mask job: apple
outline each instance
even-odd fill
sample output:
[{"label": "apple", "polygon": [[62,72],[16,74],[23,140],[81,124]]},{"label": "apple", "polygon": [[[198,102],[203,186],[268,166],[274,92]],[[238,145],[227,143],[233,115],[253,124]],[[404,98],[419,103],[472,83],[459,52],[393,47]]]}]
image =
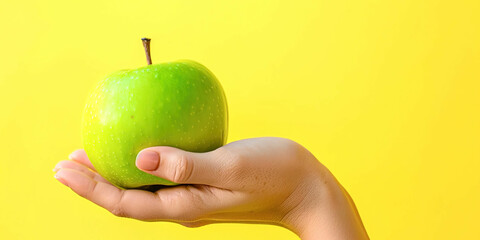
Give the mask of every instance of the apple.
[{"label": "apple", "polygon": [[143,41],[149,65],[133,70],[124,70],[113,73],[100,82],[89,96],[83,113],[82,124],[82,136],[85,150],[95,168],[104,178],[117,186],[124,188],[140,188],[153,185],[175,185],[175,183],[146,173],[138,169],[135,164],[137,154],[144,148],[155,146],[170,146],[193,152],[204,152],[213,150],[225,144],[227,138],[228,116],[226,97],[219,81],[206,67],[194,61],[184,60],[151,65],[149,39],[144,38]]}]

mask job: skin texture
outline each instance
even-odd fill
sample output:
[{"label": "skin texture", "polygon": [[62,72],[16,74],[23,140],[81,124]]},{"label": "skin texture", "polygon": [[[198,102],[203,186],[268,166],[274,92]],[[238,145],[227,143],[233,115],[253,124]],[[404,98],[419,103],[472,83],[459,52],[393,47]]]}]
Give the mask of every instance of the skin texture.
[{"label": "skin texture", "polygon": [[151,147],[143,150],[137,155],[136,166],[146,173],[163,178],[181,185],[161,189],[155,192],[139,190],[126,190],[115,187],[97,173],[83,150],[77,150],[70,155],[71,160],[60,161],[55,168],[57,179],[81,196],[106,209],[117,216],[132,218],[145,221],[166,221],[179,223],[188,227],[197,227],[212,223],[233,222],[265,223],[282,226],[291,230],[304,239],[369,239],[352,199],[331,173],[306,149],[291,140],[280,138],[255,138],[230,143],[213,151],[202,153],[194,153],[171,147]]},{"label": "skin texture", "polygon": [[194,152],[207,152],[222,146],[226,143],[228,118],[226,98],[223,90],[219,82],[209,70],[200,64],[189,60],[150,65],[136,70],[125,70],[114,73],[101,81],[89,97],[84,111],[82,123],[82,134],[84,147],[97,171],[106,179],[117,186],[125,188],[136,188],[147,185],[161,184],[166,185],[175,185],[172,182],[140,171],[135,166],[135,157],[140,150],[152,146],[170,146]]}]

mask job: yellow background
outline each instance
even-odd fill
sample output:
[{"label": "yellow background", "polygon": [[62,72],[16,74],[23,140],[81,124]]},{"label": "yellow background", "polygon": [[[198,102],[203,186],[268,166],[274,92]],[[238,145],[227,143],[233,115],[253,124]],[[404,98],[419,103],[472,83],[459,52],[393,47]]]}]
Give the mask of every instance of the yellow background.
[{"label": "yellow background", "polygon": [[293,233],[275,226],[231,224],[212,225],[192,230],[172,223],[148,223],[118,218],[78,196],[54,180],[51,170],[57,161],[65,159],[72,150],[81,147],[80,118],[87,94],[97,81],[107,74],[120,69],[141,67],[146,64],[140,37],[152,37],[153,63],[181,59],[192,59],[203,63],[217,75],[226,92],[230,110],[229,142],[245,138],[263,136],[279,136],[291,138],[306,146],[333,172],[352,195],[372,239],[479,239],[480,191],[480,5],[479,1],[398,0],[332,1],[73,1],[38,1],[1,1],[0,9],[0,239],[298,239]]}]

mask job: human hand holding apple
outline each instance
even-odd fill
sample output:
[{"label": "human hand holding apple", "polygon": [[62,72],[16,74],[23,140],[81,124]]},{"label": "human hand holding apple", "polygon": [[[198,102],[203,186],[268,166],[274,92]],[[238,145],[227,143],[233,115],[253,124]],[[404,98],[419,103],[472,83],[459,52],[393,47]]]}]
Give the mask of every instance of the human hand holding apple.
[{"label": "human hand holding apple", "polygon": [[190,152],[175,148],[162,146],[147,148],[137,157],[136,164],[142,171],[182,185],[161,189],[155,192],[133,189],[124,189],[118,188],[107,181],[98,174],[83,150],[77,150],[71,154],[71,160],[61,161],[55,168],[57,179],[81,196],[106,209],[117,216],[132,218],[144,221],[162,221],[175,222],[190,227],[196,227],[208,224],[229,222],[234,223],[248,222],[278,225],[290,229],[305,240],[314,239],[369,239],[351,198],[330,172],[307,150],[300,145],[290,140],[281,138],[255,138],[233,142],[212,151],[203,153]]},{"label": "human hand holding apple", "polygon": [[[83,131],[86,150],[77,150],[70,155],[70,160],[61,161],[55,167],[55,178],[81,196],[106,209],[115,215],[146,221],[163,221],[176,222],[188,227],[196,227],[213,223],[238,222],[263,223],[277,225],[290,229],[303,239],[369,239],[352,199],[331,173],[305,148],[291,140],[280,138],[259,138],[242,140],[223,145],[226,139],[227,116],[225,97],[216,79],[203,67],[194,63],[179,62],[153,67],[148,71],[144,68],[134,71],[123,71],[107,78],[93,93],[85,110]],[[153,184],[175,184],[181,185],[160,189],[154,192],[136,189],[131,189]],[[176,80],[192,81],[204,77],[208,84],[192,87]],[[195,112],[181,111],[185,105],[165,104],[169,95],[171,100],[189,104]],[[211,100],[196,96],[209,93],[213,94]],[[170,73],[172,64],[179,64],[179,68]],[[153,77],[155,73],[166,76],[163,80]],[[173,91],[179,88],[192,94]],[[213,135],[205,134],[204,126]],[[168,124],[179,127],[170,129]],[[189,124],[182,126],[179,120]],[[190,137],[186,131],[194,131]],[[203,113],[197,113],[198,108],[202,109]],[[161,87],[158,82],[167,85]],[[191,112],[195,118],[189,118]]]}]

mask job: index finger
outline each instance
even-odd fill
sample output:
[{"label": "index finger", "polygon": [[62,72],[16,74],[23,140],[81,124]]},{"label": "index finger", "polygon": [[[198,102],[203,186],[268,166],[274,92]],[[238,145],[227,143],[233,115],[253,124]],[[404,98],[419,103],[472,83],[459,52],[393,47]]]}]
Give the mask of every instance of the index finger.
[{"label": "index finger", "polygon": [[74,169],[65,168],[61,168],[55,176],[60,182],[69,187],[76,193],[81,196],[106,209],[117,216],[134,218],[141,220],[150,220],[158,218],[160,212],[158,208],[159,204],[159,200],[156,194],[147,191],[137,190],[126,190],[120,189],[109,183],[97,181],[83,173]]}]

